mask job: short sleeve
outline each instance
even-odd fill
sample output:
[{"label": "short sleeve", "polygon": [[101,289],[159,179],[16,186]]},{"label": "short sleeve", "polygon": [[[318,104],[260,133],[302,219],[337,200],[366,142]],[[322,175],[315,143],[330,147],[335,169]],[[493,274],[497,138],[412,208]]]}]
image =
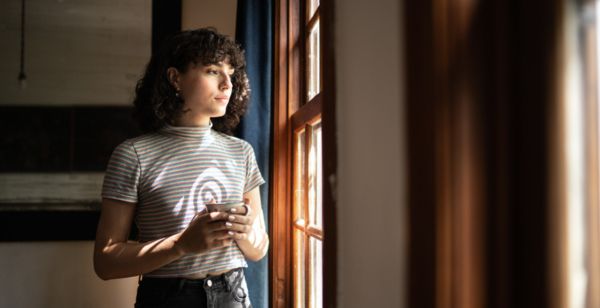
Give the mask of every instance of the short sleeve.
[{"label": "short sleeve", "polygon": [[112,154],[105,174],[102,190],[102,197],[127,202],[136,203],[138,200],[138,187],[141,170],[138,157],[133,145],[130,141],[125,141],[115,148]]},{"label": "short sleeve", "polygon": [[245,144],[246,168],[246,179],[244,187],[244,194],[259,186],[265,183],[265,182],[260,172],[256,159],[254,151],[250,144],[246,143]]}]

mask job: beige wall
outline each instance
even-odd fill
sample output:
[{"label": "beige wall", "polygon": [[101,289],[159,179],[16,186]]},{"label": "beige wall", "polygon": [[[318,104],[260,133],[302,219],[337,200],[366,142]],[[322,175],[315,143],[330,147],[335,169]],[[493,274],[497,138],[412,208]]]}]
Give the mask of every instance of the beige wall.
[{"label": "beige wall", "polygon": [[338,225],[338,307],[404,307],[404,284],[405,206],[405,155],[403,119],[404,100],[403,95],[401,32],[399,0],[364,1],[360,0],[337,0],[335,4],[335,50],[336,54],[338,149]]},{"label": "beige wall", "polygon": [[151,1],[141,0],[63,1],[27,0],[25,40],[25,72],[27,76],[27,86],[24,90],[19,87],[18,77],[20,70],[20,34],[21,12],[21,0],[1,0],[0,5],[0,75],[0,105],[70,106],[75,105],[131,105],[135,84],[143,72],[144,67],[150,56],[151,30]]},{"label": "beige wall", "polygon": [[92,265],[93,243],[89,241],[75,242],[44,242],[0,243],[0,307],[22,308],[110,308],[133,307],[138,277],[108,281],[103,281],[96,277]]},{"label": "beige wall", "polygon": [[182,0],[182,29],[191,29],[210,26],[216,28],[219,32],[235,38],[236,14],[237,0]]},{"label": "beige wall", "polygon": [[[21,90],[17,81],[19,70],[19,48],[20,0],[0,1],[0,89],[0,105],[63,105],[130,105],[134,87],[150,55],[150,40],[151,2],[143,0],[127,1],[116,0],[96,1],[47,1],[37,0],[27,1],[26,59],[27,87]],[[54,308],[71,307],[102,308],[133,307],[137,278],[131,278],[105,282],[96,277],[92,264],[93,241],[77,241],[73,242],[42,242],[0,243],[0,307]]]}]

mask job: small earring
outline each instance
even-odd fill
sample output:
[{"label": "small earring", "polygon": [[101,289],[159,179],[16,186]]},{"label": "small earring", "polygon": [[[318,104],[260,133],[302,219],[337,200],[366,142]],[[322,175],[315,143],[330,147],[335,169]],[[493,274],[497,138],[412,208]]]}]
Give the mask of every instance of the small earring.
[{"label": "small earring", "polygon": [[178,89],[176,89],[176,93],[175,94],[176,98],[180,98],[180,90]]}]

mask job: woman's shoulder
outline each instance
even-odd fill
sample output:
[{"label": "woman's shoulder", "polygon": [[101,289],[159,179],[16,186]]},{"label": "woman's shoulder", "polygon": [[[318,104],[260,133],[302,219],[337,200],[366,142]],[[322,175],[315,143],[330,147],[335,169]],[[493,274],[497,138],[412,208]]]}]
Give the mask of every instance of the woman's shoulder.
[{"label": "woman's shoulder", "polygon": [[250,155],[254,155],[254,151],[252,145],[247,141],[238,137],[233,136],[218,132],[218,137],[220,142],[218,143],[220,147],[226,148],[231,151],[235,152],[246,157]]},{"label": "woman's shoulder", "polygon": [[146,133],[133,137],[127,138],[117,145],[115,149],[118,150],[120,149],[123,150],[127,149],[136,151],[138,149],[142,149],[150,147],[160,141],[162,138],[161,134],[154,132]]},{"label": "woman's shoulder", "polygon": [[249,143],[241,138],[225,134],[225,133],[214,131],[219,141],[225,144],[244,147],[244,148],[249,146]]}]

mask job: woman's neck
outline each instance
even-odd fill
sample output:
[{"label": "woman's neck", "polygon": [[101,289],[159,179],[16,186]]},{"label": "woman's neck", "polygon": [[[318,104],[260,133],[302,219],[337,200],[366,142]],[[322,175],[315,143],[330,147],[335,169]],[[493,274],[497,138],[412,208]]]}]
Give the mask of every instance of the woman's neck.
[{"label": "woman's neck", "polygon": [[186,116],[185,114],[180,117],[174,121],[173,126],[188,127],[197,127],[208,126],[210,122],[210,117],[194,117]]}]

